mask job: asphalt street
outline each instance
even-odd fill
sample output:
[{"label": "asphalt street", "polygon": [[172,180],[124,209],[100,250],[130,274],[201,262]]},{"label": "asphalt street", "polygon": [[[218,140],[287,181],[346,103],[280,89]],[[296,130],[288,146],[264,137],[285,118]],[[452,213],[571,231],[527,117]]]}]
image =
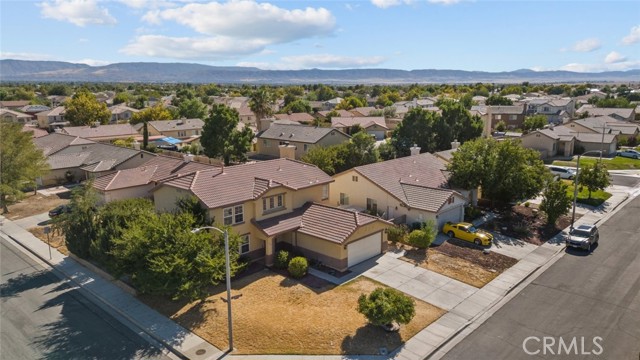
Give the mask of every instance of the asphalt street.
[{"label": "asphalt street", "polygon": [[633,176],[619,175],[615,174],[610,176],[612,185],[616,185],[630,187],[635,187],[639,182],[640,184],[640,178],[635,176]]},{"label": "asphalt street", "polygon": [[447,353],[444,358],[449,360],[460,359],[629,359],[640,359],[640,197],[637,197],[607,221],[600,225],[600,244],[590,254],[583,251],[567,250],[567,254],[554,264],[484,323]]},{"label": "asphalt street", "polygon": [[166,358],[161,352],[87,299],[76,289],[65,281],[60,279],[52,270],[43,268],[7,241],[0,238],[0,268],[1,272],[0,297],[1,328],[0,347],[0,358],[5,359],[151,359]]}]

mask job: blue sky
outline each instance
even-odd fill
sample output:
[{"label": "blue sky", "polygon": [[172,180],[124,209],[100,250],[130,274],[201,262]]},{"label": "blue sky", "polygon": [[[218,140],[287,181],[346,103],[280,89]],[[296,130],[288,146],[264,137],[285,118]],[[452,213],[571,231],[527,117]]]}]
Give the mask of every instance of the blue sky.
[{"label": "blue sky", "polygon": [[314,1],[291,0],[262,2],[250,0],[217,1],[115,0],[76,0],[10,1],[0,0],[0,57],[30,60],[57,60],[100,65],[117,62],[188,62],[222,66],[254,66],[267,69],[342,68],[441,69],[508,71],[519,69],[589,71],[640,69],[640,1],[524,1],[406,0]]}]

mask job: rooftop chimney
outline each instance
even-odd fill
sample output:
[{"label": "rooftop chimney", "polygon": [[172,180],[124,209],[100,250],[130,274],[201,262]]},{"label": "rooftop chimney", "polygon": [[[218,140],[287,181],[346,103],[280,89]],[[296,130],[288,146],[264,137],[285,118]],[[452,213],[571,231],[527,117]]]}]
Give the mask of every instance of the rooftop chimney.
[{"label": "rooftop chimney", "polygon": [[136,150],[140,150],[140,143],[138,141],[134,140],[133,143],[133,148]]},{"label": "rooftop chimney", "polygon": [[451,143],[451,149],[456,149],[460,146],[460,142],[457,141],[457,139],[452,142]]},{"label": "rooftop chimney", "polygon": [[414,146],[410,148],[410,152],[411,156],[418,155],[420,154],[421,147],[418,147],[417,144],[414,144]]},{"label": "rooftop chimney", "polygon": [[188,163],[193,161],[195,156],[193,154],[187,153],[183,155],[183,159],[185,163]]}]

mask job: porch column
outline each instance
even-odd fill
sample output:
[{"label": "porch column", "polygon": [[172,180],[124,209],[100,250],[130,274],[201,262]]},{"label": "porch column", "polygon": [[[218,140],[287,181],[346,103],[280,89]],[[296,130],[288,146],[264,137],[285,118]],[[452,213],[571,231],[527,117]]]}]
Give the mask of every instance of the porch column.
[{"label": "porch column", "polygon": [[269,267],[273,266],[274,262],[275,244],[274,238],[273,237],[269,237],[265,239],[265,265]]}]

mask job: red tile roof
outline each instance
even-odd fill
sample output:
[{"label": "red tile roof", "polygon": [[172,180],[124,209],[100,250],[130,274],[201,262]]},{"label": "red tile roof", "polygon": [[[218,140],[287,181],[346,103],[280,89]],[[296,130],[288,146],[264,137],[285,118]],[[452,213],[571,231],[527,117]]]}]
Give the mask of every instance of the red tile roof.
[{"label": "red tile roof", "polygon": [[267,161],[206,170],[201,170],[189,175],[181,176],[162,182],[162,185],[174,187],[192,191],[207,207],[213,208],[240,203],[258,198],[267,189],[280,186],[295,190],[323,184],[327,184],[333,181],[331,177],[315,166],[293,160],[283,158]]},{"label": "red tile roof", "polygon": [[365,214],[328,206],[316,203],[306,203],[304,206],[290,213],[275,217],[255,222],[259,229],[268,236],[272,236],[291,231],[294,231],[330,241],[336,243],[341,244],[360,227],[378,221],[388,223],[376,217]]}]

